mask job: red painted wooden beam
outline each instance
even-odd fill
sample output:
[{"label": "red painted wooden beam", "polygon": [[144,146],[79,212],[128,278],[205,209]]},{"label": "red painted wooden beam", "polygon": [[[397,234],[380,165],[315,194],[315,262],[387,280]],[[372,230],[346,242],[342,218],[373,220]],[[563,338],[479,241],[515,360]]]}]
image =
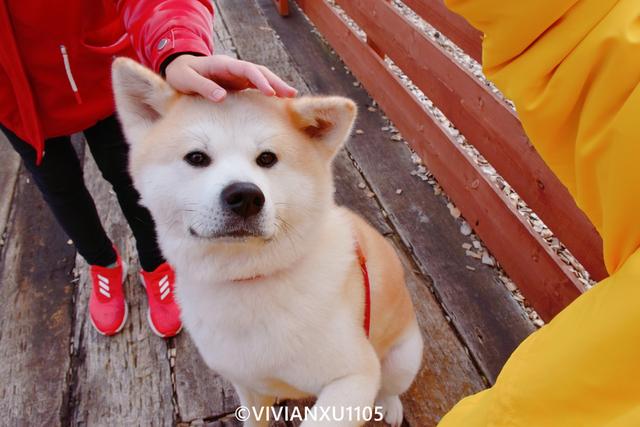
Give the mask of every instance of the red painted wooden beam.
[{"label": "red painted wooden beam", "polygon": [[339,4],[375,42],[376,51],[386,53],[431,100],[496,169],[584,266],[594,279],[601,280],[607,276],[603,258],[603,247],[601,238],[587,217],[578,207],[566,188],[557,178],[531,145],[515,113],[508,107],[468,70],[453,60],[446,51],[419,30],[394,7],[385,0],[337,0]]},{"label": "red painted wooden beam", "polygon": [[405,87],[401,81],[390,71],[382,58],[357,36],[325,0],[297,0],[300,6],[402,133],[425,161],[447,193],[461,210],[469,223],[483,240],[543,319],[549,320],[584,291],[584,287],[533,230],[513,207],[505,195],[495,187],[466,153]]}]

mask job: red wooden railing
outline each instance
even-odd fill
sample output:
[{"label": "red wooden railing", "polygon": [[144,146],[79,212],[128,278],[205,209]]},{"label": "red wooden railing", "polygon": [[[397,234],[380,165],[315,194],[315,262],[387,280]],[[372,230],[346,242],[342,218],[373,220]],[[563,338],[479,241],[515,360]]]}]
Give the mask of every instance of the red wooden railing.
[{"label": "red wooden railing", "polygon": [[289,13],[289,7],[288,0],[273,0],[274,3],[278,11],[281,16],[287,16]]},{"label": "red wooden railing", "polygon": [[[584,287],[513,206],[501,190],[496,187],[462,148],[395,75],[384,60],[387,55],[433,102],[509,183],[567,247],[596,280],[606,277],[600,236],[570,195],[530,144],[515,113],[470,72],[420,30],[387,0],[335,0],[367,35],[367,41],[362,41],[326,0],[298,0],[299,5],[422,158],[467,220],[543,319],[548,320],[584,291]],[[481,60],[481,34],[460,17],[449,11],[441,0],[404,0],[405,4],[475,59]],[[280,8],[288,2],[275,0]]]}]

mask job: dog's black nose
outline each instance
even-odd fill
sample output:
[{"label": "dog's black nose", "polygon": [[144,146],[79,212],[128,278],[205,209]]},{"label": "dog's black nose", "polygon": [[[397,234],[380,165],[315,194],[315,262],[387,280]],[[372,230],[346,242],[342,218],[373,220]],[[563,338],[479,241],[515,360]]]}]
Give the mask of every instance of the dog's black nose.
[{"label": "dog's black nose", "polygon": [[264,195],[258,186],[252,183],[244,182],[239,182],[228,185],[222,192],[221,197],[224,205],[229,209],[238,215],[246,219],[259,213],[264,205],[265,199]]}]

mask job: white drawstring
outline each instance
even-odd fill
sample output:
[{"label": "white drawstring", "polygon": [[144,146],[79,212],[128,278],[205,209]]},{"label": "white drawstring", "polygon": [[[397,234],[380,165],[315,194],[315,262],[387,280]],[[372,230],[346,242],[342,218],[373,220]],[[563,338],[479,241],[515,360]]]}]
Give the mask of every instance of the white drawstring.
[{"label": "white drawstring", "polygon": [[82,100],[79,94],[79,92],[71,70],[70,64],[67,51],[65,45],[60,45],[60,49],[63,59],[63,61],[68,80],[77,102],[82,105]]}]

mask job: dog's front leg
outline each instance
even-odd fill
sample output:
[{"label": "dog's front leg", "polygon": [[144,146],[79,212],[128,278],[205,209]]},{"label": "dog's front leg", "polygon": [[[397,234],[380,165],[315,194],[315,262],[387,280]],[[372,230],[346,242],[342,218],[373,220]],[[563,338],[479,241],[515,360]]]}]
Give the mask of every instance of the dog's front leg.
[{"label": "dog's front leg", "polygon": [[244,387],[234,384],[234,387],[239,397],[242,409],[237,411],[236,412],[236,417],[243,421],[245,427],[268,427],[271,413],[270,414],[271,406],[275,403],[275,398],[262,395],[255,392]]},{"label": "dog's front leg", "polygon": [[372,354],[368,361],[361,362],[368,367],[359,372],[340,377],[329,383],[322,389],[314,406],[311,410],[314,416],[307,416],[301,427],[357,427],[372,419],[376,419],[372,406],[380,386],[380,365],[376,355]]}]

